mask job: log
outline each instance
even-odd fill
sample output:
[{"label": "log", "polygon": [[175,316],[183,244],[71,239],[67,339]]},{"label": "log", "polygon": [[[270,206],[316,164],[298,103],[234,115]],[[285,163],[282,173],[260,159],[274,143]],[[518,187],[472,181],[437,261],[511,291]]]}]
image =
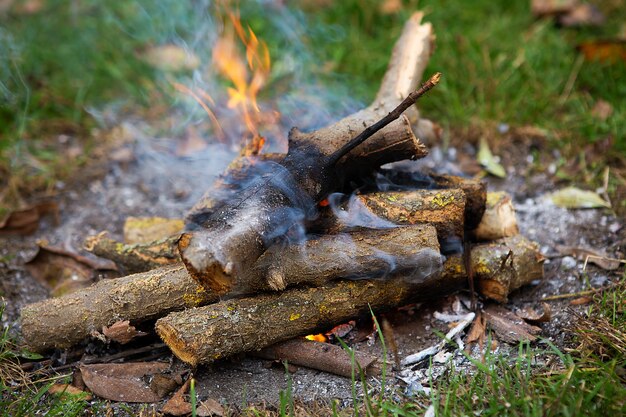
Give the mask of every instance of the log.
[{"label": "log", "polygon": [[[370,311],[370,307],[375,310],[384,310],[420,300],[427,300],[465,288],[467,281],[462,255],[453,255],[446,260],[442,273],[415,280],[401,278],[384,280],[337,281],[319,287],[296,288],[277,293],[248,298],[225,300],[215,304],[173,313],[157,321],[156,328],[158,334],[178,358],[192,365],[207,363],[238,353],[258,350],[273,344],[299,336],[316,333]],[[518,235],[485,245],[476,245],[471,252],[471,262],[477,282],[495,281],[504,288],[508,284],[510,291],[520,285],[543,277],[543,259],[539,253],[536,245]],[[510,251],[514,262],[504,262]]]},{"label": "log", "polygon": [[334,235],[324,235],[309,239],[301,244],[295,244],[284,247],[279,245],[271,247],[260,257],[254,266],[242,279],[241,284],[248,294],[270,290],[279,291],[291,286],[304,285],[322,285],[330,281],[341,278],[352,279],[380,279],[401,274],[418,279],[439,273],[442,267],[442,263],[436,231],[431,225],[416,225],[382,229],[362,229]]},{"label": "log", "polygon": [[354,370],[352,357],[347,351],[336,345],[297,338],[273,345],[255,352],[253,355],[264,359],[286,361],[290,364],[308,367],[348,378],[359,377],[359,369],[367,375],[379,376],[382,371],[382,365],[376,356],[360,352],[354,352]]},{"label": "log", "polygon": [[341,160],[350,152],[397,118],[420,97],[438,84],[441,74],[437,73],[417,90],[412,93],[387,115],[329,154],[315,142],[310,143],[300,142],[291,144],[287,155],[282,163],[269,165],[267,173],[257,179],[235,199],[224,205],[193,232],[183,234],[179,242],[181,257],[190,274],[206,288],[220,294],[240,295],[244,289],[239,287],[239,281],[267,247],[302,227],[304,219],[312,217],[316,212],[316,204],[341,183]]},{"label": "log", "polygon": [[40,352],[55,348],[68,348],[88,337],[94,331],[102,331],[102,326],[109,326],[117,321],[126,320],[136,323],[158,318],[172,311],[206,304],[217,301],[218,297],[205,291],[202,287],[189,277],[182,263],[151,271],[115,279],[103,280],[85,289],[57,298],[53,298],[25,306],[21,313],[22,337],[29,351]]},{"label": "log", "polygon": [[403,190],[407,188],[414,189],[447,189],[460,188],[465,194],[466,199],[465,210],[465,230],[472,230],[476,228],[480,222],[485,211],[487,193],[486,188],[486,184],[482,181],[458,176],[437,174],[433,172],[428,173],[407,171],[392,169],[381,169],[378,173],[391,183],[385,186],[392,191]]},{"label": "log", "polygon": [[94,254],[100,257],[111,260],[126,274],[132,274],[146,271],[174,263],[180,262],[180,256],[177,249],[177,242],[180,236],[175,236],[149,243],[143,244],[125,244],[109,238],[106,231],[95,236],[88,237],[85,242],[84,248]]},{"label": "log", "polygon": [[[419,60],[430,54],[432,39],[431,25],[420,25],[421,16],[416,15],[410,21],[399,40],[389,68],[395,75],[384,80],[378,96],[373,105],[326,128],[306,134],[294,129],[289,134],[289,152],[281,163],[262,164],[264,172],[234,199],[227,201],[220,209],[204,217],[195,216],[194,220],[202,220],[196,225],[191,225],[192,233],[185,234],[180,242],[181,257],[192,276],[206,287],[220,294],[238,294],[237,280],[271,244],[302,224],[302,220],[314,215],[316,203],[332,190],[339,188],[345,179],[373,169],[387,162],[424,156],[427,152],[412,133],[408,119],[401,115],[418,97],[437,83],[439,78],[433,78],[422,87],[419,95],[414,91],[426,63]],[[417,46],[422,51],[418,57],[408,59],[404,50],[414,50]],[[356,133],[366,128],[358,138],[352,139]],[[391,110],[390,115],[380,118]],[[395,108],[403,98],[402,105]],[[396,77],[403,77],[401,83]]]},{"label": "log", "polygon": [[[68,347],[89,336],[92,331],[99,331],[117,321],[126,320],[136,323],[160,317],[171,311],[216,301],[218,297],[214,293],[207,291],[191,278],[181,263],[158,269],[113,280],[102,281],[86,289],[57,298],[26,306],[22,312],[22,334],[30,349],[34,351]],[[263,255],[252,270],[255,279],[250,281],[249,293],[275,290],[299,284],[321,284],[330,280],[343,278],[382,277],[402,271],[410,271],[417,277],[437,273],[441,268],[441,258],[435,230],[430,226],[412,226],[381,230],[361,230],[330,236],[324,236],[307,240],[304,244],[272,248]]]},{"label": "log", "polygon": [[487,194],[485,211],[480,222],[477,227],[472,233],[475,240],[480,241],[486,241],[513,236],[519,233],[517,221],[511,197],[507,192],[491,192]]},{"label": "log", "polygon": [[460,250],[464,232],[465,206],[465,193],[459,189],[443,190],[387,191],[356,195],[345,206],[348,221],[359,221],[357,216],[375,216],[383,220],[396,224],[429,224],[435,226],[442,247],[446,253],[456,252]]}]

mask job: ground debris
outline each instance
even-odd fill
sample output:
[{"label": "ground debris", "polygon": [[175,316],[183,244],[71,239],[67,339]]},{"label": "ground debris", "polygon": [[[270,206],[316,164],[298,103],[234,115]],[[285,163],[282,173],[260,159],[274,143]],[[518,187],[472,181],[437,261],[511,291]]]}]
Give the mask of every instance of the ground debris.
[{"label": "ground debris", "polygon": [[158,401],[162,398],[158,393],[152,390],[148,381],[156,374],[164,372],[169,368],[169,364],[161,362],[135,362],[133,363],[118,363],[83,365],[80,366],[81,373],[86,386],[96,395],[102,398],[114,401],[135,402],[149,403]]},{"label": "ground debris", "polygon": [[514,344],[524,341],[532,341],[536,340],[536,336],[541,330],[540,328],[526,323],[526,322],[512,312],[503,307],[491,304],[484,309],[483,312],[489,326],[501,340],[507,343]]},{"label": "ground debris", "polygon": [[33,234],[38,228],[40,219],[45,215],[50,214],[55,218],[55,223],[59,224],[59,211],[58,206],[55,202],[50,201],[39,203],[26,208],[5,213],[0,212],[0,236],[9,234],[24,235]]},{"label": "ground debris", "polygon": [[102,330],[102,334],[108,339],[117,342],[121,344],[125,344],[129,342],[136,337],[144,336],[148,333],[137,331],[135,327],[131,325],[127,319],[123,321],[118,321],[114,323],[110,326],[104,326]]},{"label": "ground debris", "polygon": [[86,257],[70,250],[59,247],[48,245],[40,241],[37,253],[30,260],[26,262],[25,267],[29,273],[43,284],[50,288],[52,296],[59,296],[73,292],[79,289],[84,288],[92,284],[95,277],[96,271],[106,270],[113,271],[117,270],[115,263],[111,261],[103,259]]}]

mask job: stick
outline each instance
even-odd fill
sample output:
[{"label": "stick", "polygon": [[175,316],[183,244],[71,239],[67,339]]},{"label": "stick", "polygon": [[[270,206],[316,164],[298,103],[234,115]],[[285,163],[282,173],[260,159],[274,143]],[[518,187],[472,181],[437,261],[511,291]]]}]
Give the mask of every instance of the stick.
[{"label": "stick", "polygon": [[333,166],[343,157],[370,137],[393,121],[399,118],[403,112],[407,110],[412,105],[421,97],[438,84],[441,78],[441,73],[437,72],[417,90],[412,92],[396,107],[383,118],[367,128],[356,137],[346,144],[332,155],[329,159],[328,164]]}]

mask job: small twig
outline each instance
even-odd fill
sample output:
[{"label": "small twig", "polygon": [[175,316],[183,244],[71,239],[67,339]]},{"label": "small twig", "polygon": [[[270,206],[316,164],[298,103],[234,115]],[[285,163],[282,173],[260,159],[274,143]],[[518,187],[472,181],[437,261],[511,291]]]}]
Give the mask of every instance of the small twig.
[{"label": "small twig", "polygon": [[370,137],[396,119],[422,96],[439,83],[441,77],[441,73],[437,72],[417,90],[412,92],[395,108],[386,116],[366,129],[330,156],[328,162],[328,166],[333,166],[344,156],[362,143]]},{"label": "small twig", "polygon": [[572,293],[557,295],[550,296],[542,298],[542,301],[550,301],[569,298],[580,297],[597,294],[620,286],[624,284],[623,280],[615,283],[606,286],[588,290]]}]

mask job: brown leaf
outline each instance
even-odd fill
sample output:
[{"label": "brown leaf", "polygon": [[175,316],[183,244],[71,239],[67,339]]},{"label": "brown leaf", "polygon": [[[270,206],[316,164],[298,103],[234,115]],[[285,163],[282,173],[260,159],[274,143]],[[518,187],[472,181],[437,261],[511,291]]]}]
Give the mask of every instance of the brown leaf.
[{"label": "brown leaf", "polygon": [[605,23],[606,19],[603,13],[599,10],[597,6],[591,4],[585,3],[576,6],[571,10],[559,17],[559,22],[562,26],[567,27],[597,26],[601,26]]},{"label": "brown leaf", "polygon": [[114,363],[104,364],[82,365],[80,367],[84,382],[89,389],[96,395],[102,398],[114,401],[135,402],[154,402],[158,401],[162,398],[151,389],[147,381],[154,375],[163,372],[169,368],[169,364],[160,362],[137,362],[135,363]]},{"label": "brown leaf", "polygon": [[400,0],[385,0],[380,4],[379,9],[382,14],[387,15],[395,14],[399,12],[403,9],[402,1]]},{"label": "brown leaf", "polygon": [[125,222],[124,227],[124,239],[127,244],[151,243],[182,233],[184,226],[184,221],[181,219],[172,219],[160,217],[128,217]]},{"label": "brown leaf", "polygon": [[113,341],[117,342],[121,344],[125,344],[129,342],[134,338],[140,336],[144,336],[148,334],[144,332],[137,331],[135,327],[130,325],[130,321],[126,320],[124,321],[119,321],[114,323],[110,326],[104,326],[102,332],[107,338]]},{"label": "brown leaf", "polygon": [[613,106],[606,101],[602,100],[598,100],[594,105],[591,111],[592,116],[602,121],[604,121],[612,115],[613,111]]},{"label": "brown leaf", "polygon": [[536,335],[542,330],[538,327],[534,326],[528,324],[512,312],[500,306],[494,305],[488,305],[483,311],[489,325],[501,340],[507,343],[515,344],[524,341],[532,341],[536,340]]},{"label": "brown leaf", "polygon": [[185,395],[189,388],[191,380],[190,377],[185,383],[167,402],[164,406],[162,410],[163,414],[168,414],[174,416],[181,416],[189,414],[193,411],[190,403],[186,401]]},{"label": "brown leaf", "polygon": [[626,263],[626,261],[608,257],[605,253],[598,251],[584,248],[558,245],[556,249],[558,250],[560,254],[567,256],[572,256],[584,262],[593,264],[605,270],[609,270],[610,271],[618,269],[622,264]]},{"label": "brown leaf", "polygon": [[58,395],[62,398],[69,396],[79,396],[83,399],[88,401],[92,399],[92,396],[88,393],[80,389],[69,384],[53,384],[48,390],[48,394]]},{"label": "brown leaf", "polygon": [[171,392],[179,386],[182,381],[178,380],[178,375],[174,377],[170,375],[160,374],[155,374],[150,384],[150,388],[161,397],[163,397]]},{"label": "brown leaf", "polygon": [[531,5],[531,11],[533,15],[537,17],[541,17],[555,15],[569,12],[575,8],[579,4],[579,0],[532,0]]},{"label": "brown leaf", "polygon": [[466,337],[465,343],[468,344],[478,341],[482,345],[484,342],[485,338],[486,322],[483,314],[479,312],[476,317],[470,328]]},{"label": "brown leaf", "polygon": [[546,303],[542,303],[543,309],[543,313],[539,313],[533,309],[529,308],[522,310],[517,313],[518,316],[527,322],[533,324],[549,322],[552,318],[552,314],[550,306]]},{"label": "brown leaf", "polygon": [[576,305],[576,306],[580,305],[584,305],[590,303],[593,299],[590,297],[583,296],[572,300],[570,301],[570,305]]},{"label": "brown leaf", "polygon": [[52,296],[56,297],[65,294],[70,293],[82,288],[89,286],[93,281],[96,270],[117,270],[115,263],[109,260],[89,258],[63,248],[53,246],[49,246],[44,243],[40,243],[37,254],[30,260],[26,262],[25,267],[31,275],[50,288]]},{"label": "brown leaf", "polygon": [[606,40],[601,40],[587,41],[580,44],[577,49],[582,52],[586,60],[591,61],[595,61],[595,60],[608,62],[610,63],[614,63],[620,60],[626,61],[626,40],[622,39],[608,39]]},{"label": "brown leaf", "polygon": [[202,417],[212,417],[210,416],[218,417],[222,417],[225,415],[225,411],[222,405],[217,401],[210,398],[200,403],[196,411],[197,416]]},{"label": "brown leaf", "polygon": [[41,217],[48,214],[52,214],[57,225],[59,221],[59,213],[57,203],[49,201],[40,203],[24,209],[14,211],[0,215],[0,235],[11,234],[27,235],[33,233],[37,230]]}]

